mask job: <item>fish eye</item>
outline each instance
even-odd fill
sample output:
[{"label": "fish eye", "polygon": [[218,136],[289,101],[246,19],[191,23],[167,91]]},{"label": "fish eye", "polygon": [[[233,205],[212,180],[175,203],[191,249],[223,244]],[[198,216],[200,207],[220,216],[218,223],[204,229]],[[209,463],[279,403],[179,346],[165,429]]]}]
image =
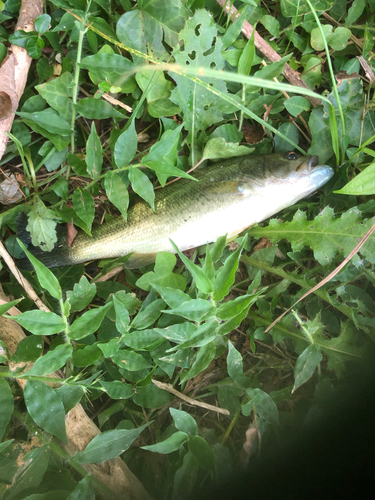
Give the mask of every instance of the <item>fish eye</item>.
[{"label": "fish eye", "polygon": [[297,159],[297,155],[292,151],[293,152],[288,152],[285,154],[285,158],[289,160],[293,160]]}]

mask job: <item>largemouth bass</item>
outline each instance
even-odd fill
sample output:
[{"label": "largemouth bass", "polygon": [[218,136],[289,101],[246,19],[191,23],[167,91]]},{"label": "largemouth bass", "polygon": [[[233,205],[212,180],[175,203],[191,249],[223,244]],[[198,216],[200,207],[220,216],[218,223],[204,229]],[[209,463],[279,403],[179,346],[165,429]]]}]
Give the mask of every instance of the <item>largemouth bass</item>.
[{"label": "largemouth bass", "polygon": [[232,238],[251,226],[262,221],[311,194],[326,183],[333,175],[333,169],[326,165],[318,165],[319,160],[318,156],[299,157],[295,152],[282,154],[271,154],[255,156],[246,156],[216,163],[195,172],[195,177],[199,183],[185,178],[155,191],[155,212],[142,200],[137,201],[129,210],[127,223],[122,216],[93,229],[91,237],[82,231],[78,233],[72,245],[68,247],[66,241],[60,241],[57,247],[50,252],[45,252],[40,249],[31,250],[46,266],[51,267],[71,265],[101,258],[114,258],[132,254],[125,266],[131,268],[137,268],[154,261],[159,251],[174,251],[170,243],[170,238],[181,251],[216,241],[222,235]]}]

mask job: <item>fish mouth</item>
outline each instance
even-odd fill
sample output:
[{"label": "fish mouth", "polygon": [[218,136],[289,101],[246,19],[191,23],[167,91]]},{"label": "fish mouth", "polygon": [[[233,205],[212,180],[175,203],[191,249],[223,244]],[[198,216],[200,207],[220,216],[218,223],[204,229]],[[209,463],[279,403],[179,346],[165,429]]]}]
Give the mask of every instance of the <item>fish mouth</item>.
[{"label": "fish mouth", "polygon": [[301,173],[304,173],[309,174],[312,172],[313,168],[317,166],[319,163],[319,158],[317,155],[313,155],[308,157],[298,166],[297,171]]}]

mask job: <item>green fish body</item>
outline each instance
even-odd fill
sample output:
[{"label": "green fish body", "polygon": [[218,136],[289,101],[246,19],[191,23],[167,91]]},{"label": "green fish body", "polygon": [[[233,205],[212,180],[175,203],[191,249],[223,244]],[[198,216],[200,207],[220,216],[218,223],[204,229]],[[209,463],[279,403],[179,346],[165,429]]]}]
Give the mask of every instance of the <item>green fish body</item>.
[{"label": "green fish body", "polygon": [[125,265],[130,268],[137,268],[154,261],[157,253],[163,251],[174,252],[169,239],[182,251],[213,242],[226,233],[230,239],[252,225],[262,221],[312,193],[325,184],[334,175],[331,167],[324,165],[317,166],[319,160],[317,156],[298,157],[295,153],[284,153],[242,157],[216,163],[196,171],[195,176],[198,182],[187,179],[181,179],[163,188],[155,190],[155,212],[144,200],[139,200],[129,209],[127,223],[122,216],[93,229],[91,237],[82,231],[78,233],[72,245],[68,247],[66,241],[60,241],[58,246],[49,253],[35,248],[34,254],[48,267],[71,265],[102,258],[114,258],[132,254]]}]

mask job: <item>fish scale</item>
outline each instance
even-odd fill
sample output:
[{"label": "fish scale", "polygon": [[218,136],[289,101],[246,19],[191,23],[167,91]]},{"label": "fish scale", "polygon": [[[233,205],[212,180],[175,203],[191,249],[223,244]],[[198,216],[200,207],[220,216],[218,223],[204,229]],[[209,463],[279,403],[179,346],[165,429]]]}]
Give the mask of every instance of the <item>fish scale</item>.
[{"label": "fish scale", "polygon": [[129,208],[127,223],[122,217],[118,217],[93,229],[91,237],[82,231],[79,231],[71,247],[66,246],[66,237],[59,241],[58,246],[50,252],[45,252],[38,248],[30,249],[46,266],[51,267],[75,264],[101,258],[112,258],[132,254],[126,264],[130,268],[140,267],[154,261],[158,251],[173,251],[169,239],[182,251],[215,241],[224,234],[233,237],[252,225],[269,217],[309,195],[326,183],[334,174],[330,166],[318,165],[318,157],[312,156],[300,157],[293,153],[241,157],[220,162],[200,169],[195,172],[196,181],[181,179],[163,188],[155,190],[155,211],[141,199]]}]

